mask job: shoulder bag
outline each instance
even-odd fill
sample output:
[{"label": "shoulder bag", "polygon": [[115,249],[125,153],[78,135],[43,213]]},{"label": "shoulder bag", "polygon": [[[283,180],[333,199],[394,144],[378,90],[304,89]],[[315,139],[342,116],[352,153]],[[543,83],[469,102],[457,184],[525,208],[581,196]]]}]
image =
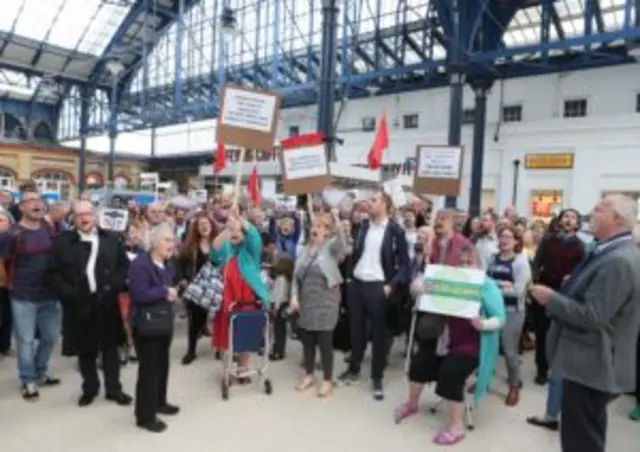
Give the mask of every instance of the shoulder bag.
[{"label": "shoulder bag", "polygon": [[[133,329],[137,335],[146,338],[167,338],[172,336],[174,328],[174,321],[175,313],[173,303],[167,300],[159,300],[151,302],[137,303],[132,307],[132,323]],[[161,279],[157,269],[153,263],[153,275],[158,283],[161,284]]]},{"label": "shoulder bag", "polygon": [[223,275],[209,260],[201,268],[193,280],[186,287],[182,295],[183,299],[193,303],[211,312],[217,311],[220,307],[223,295]]}]

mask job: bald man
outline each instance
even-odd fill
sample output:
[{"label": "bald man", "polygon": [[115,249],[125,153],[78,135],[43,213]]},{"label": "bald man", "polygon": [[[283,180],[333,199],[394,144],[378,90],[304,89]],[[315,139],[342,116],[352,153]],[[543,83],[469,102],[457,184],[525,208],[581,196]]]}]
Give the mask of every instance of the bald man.
[{"label": "bald man", "polygon": [[74,229],[62,232],[55,242],[49,269],[50,281],[63,306],[64,314],[64,331],[63,350],[68,354],[77,355],[83,383],[79,406],[84,407],[92,404],[100,389],[100,382],[97,370],[97,357],[101,354],[106,399],[120,405],[129,405],[133,399],[122,391],[120,380],[120,367],[119,346],[124,341],[124,328],[117,301],[118,294],[125,290],[125,279],[129,263],[123,241],[117,234],[99,229],[96,225],[96,214],[90,202],[81,200],[73,203]]}]

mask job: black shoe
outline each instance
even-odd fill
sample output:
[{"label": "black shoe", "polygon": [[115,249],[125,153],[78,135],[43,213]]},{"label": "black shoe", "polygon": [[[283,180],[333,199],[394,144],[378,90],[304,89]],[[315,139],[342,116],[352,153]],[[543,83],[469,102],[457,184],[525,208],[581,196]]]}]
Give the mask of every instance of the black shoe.
[{"label": "black shoe", "polygon": [[83,394],[80,398],[77,404],[81,407],[85,407],[90,405],[94,402],[95,398],[95,395],[85,394]]},{"label": "black shoe", "polygon": [[359,373],[352,370],[352,369],[348,369],[338,376],[338,380],[342,383],[346,385],[350,385],[355,384],[359,382]]},{"label": "black shoe", "polygon": [[380,401],[384,400],[385,395],[384,393],[383,384],[381,379],[373,379],[372,382],[373,397],[375,401]]},{"label": "black shoe", "polygon": [[188,365],[195,361],[197,356],[196,355],[194,352],[188,352],[182,359],[182,364],[184,365]]},{"label": "black shoe", "polygon": [[39,391],[38,386],[34,383],[28,383],[22,385],[22,396],[25,401],[37,401],[39,398]]},{"label": "black shoe", "polygon": [[273,362],[280,361],[284,360],[285,357],[284,354],[279,353],[275,352],[271,352],[269,355],[269,360]]},{"label": "black shoe", "polygon": [[136,422],[136,425],[141,428],[154,433],[160,433],[166,430],[167,426],[168,425],[159,419],[154,419],[153,421],[147,422]]},{"label": "black shoe", "polygon": [[118,405],[123,406],[127,406],[131,404],[133,400],[133,398],[127,394],[123,392],[121,392],[117,394],[110,394],[106,396],[106,399],[110,401],[114,402]]},{"label": "black shoe", "polygon": [[526,420],[527,423],[534,426],[541,427],[545,428],[552,431],[559,431],[559,422],[556,420],[548,419],[541,417],[534,416],[532,417],[528,417]]},{"label": "black shoe", "polygon": [[60,379],[49,376],[45,376],[40,378],[38,382],[40,386],[55,386],[60,385],[61,381]]},{"label": "black shoe", "polygon": [[166,404],[162,405],[157,408],[157,412],[158,414],[167,415],[175,415],[179,413],[180,409],[179,407],[174,405],[169,404]]},{"label": "black shoe", "polygon": [[547,385],[548,379],[546,376],[541,375],[537,375],[534,380],[535,384],[541,386]]}]

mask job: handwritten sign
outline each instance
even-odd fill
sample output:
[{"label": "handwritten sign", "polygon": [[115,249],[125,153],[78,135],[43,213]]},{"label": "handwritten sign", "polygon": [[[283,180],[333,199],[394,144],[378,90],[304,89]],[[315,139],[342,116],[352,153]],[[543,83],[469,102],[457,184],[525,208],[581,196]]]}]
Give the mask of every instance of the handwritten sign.
[{"label": "handwritten sign", "polygon": [[107,230],[118,232],[124,232],[128,223],[129,214],[128,210],[122,209],[118,209],[106,208],[101,210],[99,216],[99,222],[100,228]]},{"label": "handwritten sign", "polygon": [[455,196],[459,195],[462,169],[463,148],[456,146],[438,146],[418,145],[417,148],[416,158],[417,166],[414,177],[413,188],[414,193],[418,195],[427,194],[434,195]]},{"label": "handwritten sign", "polygon": [[327,165],[326,154],[324,145],[296,149],[292,149],[287,152],[283,153],[283,162],[286,176],[288,180],[293,180],[319,176],[325,176],[327,173]]}]

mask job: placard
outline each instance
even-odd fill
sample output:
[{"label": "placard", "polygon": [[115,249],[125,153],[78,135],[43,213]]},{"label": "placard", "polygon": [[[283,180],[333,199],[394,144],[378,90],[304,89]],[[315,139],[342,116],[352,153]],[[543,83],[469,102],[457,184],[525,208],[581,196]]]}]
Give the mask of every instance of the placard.
[{"label": "placard", "polygon": [[391,197],[394,207],[398,208],[403,207],[408,204],[408,199],[404,191],[402,184],[399,180],[396,179],[387,181],[383,185],[384,191]]},{"label": "placard", "polygon": [[99,226],[103,229],[118,232],[124,232],[128,223],[129,213],[127,209],[121,209],[103,208],[99,214]]},{"label": "placard", "polygon": [[416,169],[414,179],[413,190],[417,195],[425,194],[447,196],[458,196],[460,191],[460,187],[463,159],[463,148],[460,146],[442,146],[418,145],[416,151]]},{"label": "placard", "polygon": [[283,190],[286,195],[299,195],[322,191],[331,183],[331,179],[323,134],[313,133],[285,139],[281,143],[280,161],[283,174]]},{"label": "placard", "polygon": [[440,265],[430,265],[426,267],[424,277],[425,293],[418,298],[417,309],[422,312],[428,312],[446,316],[466,318],[474,318],[480,316],[481,304],[483,298],[486,275],[484,271],[474,268],[465,268]]},{"label": "placard", "polygon": [[234,145],[249,149],[257,149],[272,152],[277,125],[277,117],[280,106],[280,98],[274,93],[232,85],[225,85],[222,90],[222,98],[217,127],[216,142],[228,145]]},{"label": "placard", "polygon": [[198,203],[206,203],[208,200],[208,193],[207,189],[193,189],[189,191],[189,198]]}]

